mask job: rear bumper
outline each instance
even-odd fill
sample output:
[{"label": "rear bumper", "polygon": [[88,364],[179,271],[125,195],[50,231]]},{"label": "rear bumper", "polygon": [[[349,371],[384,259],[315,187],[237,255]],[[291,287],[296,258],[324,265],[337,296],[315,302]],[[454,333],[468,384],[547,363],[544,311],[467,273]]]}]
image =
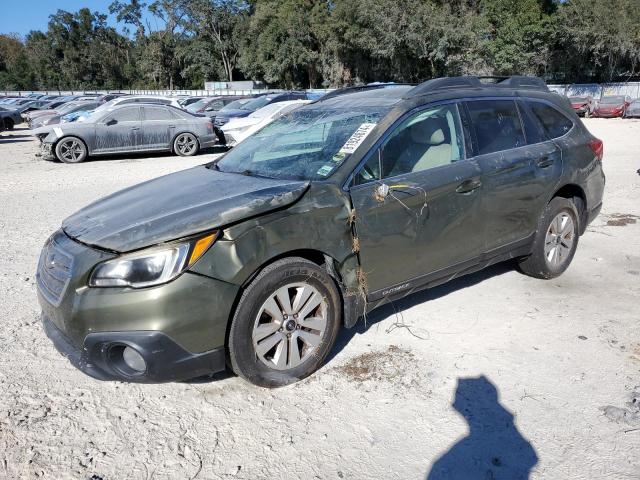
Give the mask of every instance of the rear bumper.
[{"label": "rear bumper", "polygon": [[[222,371],[226,368],[225,352],[223,347],[201,353],[191,353],[185,350],[168,336],[160,332],[146,331],[109,332],[92,333],[86,336],[82,348],[78,348],[43,314],[41,318],[45,332],[56,348],[74,366],[86,374],[98,380],[114,380],[143,383],[158,383],[185,380]],[[140,374],[127,368],[118,353],[126,346],[135,349],[145,360],[146,370]]]}]

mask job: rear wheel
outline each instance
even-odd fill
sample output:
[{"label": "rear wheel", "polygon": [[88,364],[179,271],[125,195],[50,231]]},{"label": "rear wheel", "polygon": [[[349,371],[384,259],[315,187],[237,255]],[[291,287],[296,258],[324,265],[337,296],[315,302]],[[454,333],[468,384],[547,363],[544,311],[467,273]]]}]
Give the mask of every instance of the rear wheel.
[{"label": "rear wheel", "polygon": [[575,204],[570,200],[556,196],[550,201],[542,215],[534,242],[532,254],[521,261],[519,267],[522,272],[532,277],[546,279],[554,278],[562,274],[569,266],[577,248],[579,236],[579,217]]},{"label": "rear wheel", "polygon": [[88,154],[86,146],[82,140],[76,137],[65,137],[56,144],[55,151],[56,158],[60,161],[66,163],[78,163],[82,162],[86,159]]},{"label": "rear wheel", "polygon": [[4,125],[6,130],[13,130],[14,126],[14,121],[10,118],[6,118],[4,121]]},{"label": "rear wheel", "polygon": [[307,377],[320,367],[334,344],[341,320],[340,295],[333,280],[324,269],[305,259],[295,257],[277,261],[265,268],[247,288],[242,296],[235,313],[229,335],[229,354],[232,368],[235,373],[254,384],[272,388],[286,385]]},{"label": "rear wheel", "polygon": [[193,134],[189,133],[182,133],[177,136],[174,141],[174,150],[177,155],[182,156],[193,156],[198,152],[199,148],[199,144],[197,138]]}]

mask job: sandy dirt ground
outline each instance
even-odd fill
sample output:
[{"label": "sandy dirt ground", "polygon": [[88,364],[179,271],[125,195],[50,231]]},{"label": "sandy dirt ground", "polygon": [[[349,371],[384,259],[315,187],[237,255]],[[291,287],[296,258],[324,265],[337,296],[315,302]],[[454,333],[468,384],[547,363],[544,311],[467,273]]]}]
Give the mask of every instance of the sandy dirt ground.
[{"label": "sandy dirt ground", "polygon": [[[640,121],[587,119],[588,128],[605,142],[604,166],[608,180],[603,212],[581,239],[572,267],[560,278],[546,282],[521,275],[508,263],[383,307],[369,316],[368,324],[342,333],[328,363],[313,376],[297,384],[277,390],[261,390],[227,374],[208,382],[143,385],[98,382],[75,370],[52,346],[40,327],[34,274],[41,245],[66,216],[97,198],[130,185],[207,161],[211,154],[187,159],[172,156],[117,158],[72,165],[45,162],[35,157],[36,145],[24,129],[0,135],[0,478],[91,479],[425,479],[468,478],[491,479],[640,479],[640,175]],[[454,474],[467,465],[477,472],[473,477]]]}]

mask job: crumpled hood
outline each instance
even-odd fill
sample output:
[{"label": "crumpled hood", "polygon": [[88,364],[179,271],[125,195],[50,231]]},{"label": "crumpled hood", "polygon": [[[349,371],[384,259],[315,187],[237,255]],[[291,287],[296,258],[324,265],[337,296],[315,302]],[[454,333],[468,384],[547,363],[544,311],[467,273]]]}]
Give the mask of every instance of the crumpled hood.
[{"label": "crumpled hood", "polygon": [[177,239],[227,225],[243,219],[289,205],[299,199],[306,191],[309,183],[304,181],[269,179],[221,172],[199,166],[152,180],[112,194],[86,207],[64,220],[62,227],[67,235],[83,243],[118,252],[125,252]]}]

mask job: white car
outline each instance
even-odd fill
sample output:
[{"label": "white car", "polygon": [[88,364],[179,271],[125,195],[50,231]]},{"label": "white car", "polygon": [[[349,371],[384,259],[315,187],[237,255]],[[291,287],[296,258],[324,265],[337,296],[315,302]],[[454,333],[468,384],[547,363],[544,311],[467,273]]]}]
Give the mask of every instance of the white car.
[{"label": "white car", "polygon": [[241,118],[233,118],[221,128],[224,134],[227,146],[234,146],[283,115],[284,115],[305,104],[310,103],[310,100],[294,100],[274,103],[268,105],[250,114],[249,116]]}]

